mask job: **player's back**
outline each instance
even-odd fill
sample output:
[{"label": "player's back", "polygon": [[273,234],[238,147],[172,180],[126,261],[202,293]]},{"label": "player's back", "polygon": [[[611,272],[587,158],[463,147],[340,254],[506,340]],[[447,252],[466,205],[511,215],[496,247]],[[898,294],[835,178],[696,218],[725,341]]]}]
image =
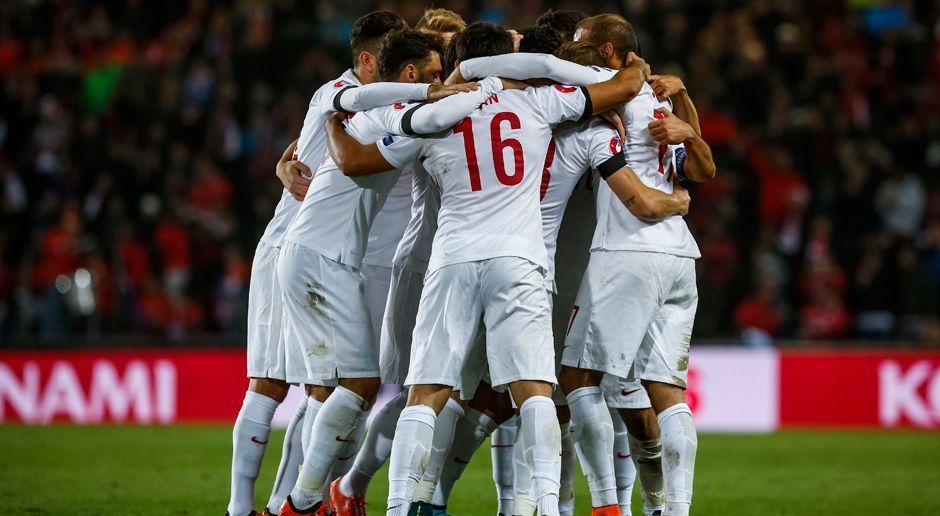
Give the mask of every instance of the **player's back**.
[{"label": "player's back", "polygon": [[[575,88],[558,86],[504,91],[494,95],[444,137],[427,141],[423,154],[427,159],[423,163],[441,189],[441,207],[429,270],[449,264],[505,256],[522,257],[547,268],[547,258],[543,239],[539,202],[542,171],[552,134],[551,124],[579,117],[585,109],[584,95]],[[563,95],[574,96],[567,100]]]}]

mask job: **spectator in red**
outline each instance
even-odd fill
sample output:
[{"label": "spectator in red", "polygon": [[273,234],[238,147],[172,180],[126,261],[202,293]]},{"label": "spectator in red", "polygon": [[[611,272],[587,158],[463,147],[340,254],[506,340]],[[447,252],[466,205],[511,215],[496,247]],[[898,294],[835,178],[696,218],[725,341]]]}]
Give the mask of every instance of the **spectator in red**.
[{"label": "spectator in red", "polygon": [[735,309],[734,316],[735,324],[742,333],[742,338],[748,343],[755,345],[767,344],[775,338],[779,337],[785,321],[785,311],[777,297],[778,286],[773,281],[760,280],[753,295],[742,300]]},{"label": "spectator in red", "polygon": [[159,247],[159,251],[162,258],[163,275],[165,287],[168,292],[182,292],[186,288],[189,278],[191,264],[189,234],[186,229],[175,216],[166,216],[158,225],[155,232],[155,240]]},{"label": "spectator in red", "polygon": [[809,340],[836,340],[846,338],[849,334],[852,322],[852,317],[840,296],[830,290],[818,289],[814,290],[813,299],[802,307],[800,315],[800,324],[799,333],[801,338]]}]

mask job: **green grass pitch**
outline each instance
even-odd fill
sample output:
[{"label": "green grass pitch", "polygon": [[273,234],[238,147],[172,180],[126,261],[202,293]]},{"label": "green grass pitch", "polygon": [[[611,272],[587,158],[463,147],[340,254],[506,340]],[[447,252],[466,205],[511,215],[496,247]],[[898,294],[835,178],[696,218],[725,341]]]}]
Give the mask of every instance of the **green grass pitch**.
[{"label": "green grass pitch", "polygon": [[[224,515],[229,490],[230,428],[219,426],[128,427],[27,427],[0,425],[0,510],[8,514]],[[940,515],[940,433],[837,432],[800,431],[763,435],[700,435],[693,510],[694,515]],[[456,516],[495,515],[495,492],[491,478],[488,446],[479,453],[456,488],[449,511]],[[283,432],[273,432],[257,491],[258,509],[266,500],[277,464]],[[377,477],[369,496],[369,514],[383,515],[387,476],[384,469]],[[584,479],[579,475],[576,515],[589,515],[590,499]],[[640,514],[639,493],[634,493],[634,514]]]}]

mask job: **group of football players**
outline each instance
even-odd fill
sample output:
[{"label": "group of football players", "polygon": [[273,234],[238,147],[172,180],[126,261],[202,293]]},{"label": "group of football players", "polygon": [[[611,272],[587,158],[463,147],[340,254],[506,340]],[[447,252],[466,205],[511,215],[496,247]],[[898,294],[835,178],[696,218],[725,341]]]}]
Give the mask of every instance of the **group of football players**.
[{"label": "group of football players", "polygon": [[[477,449],[490,436],[499,515],[574,515],[574,457],[578,458],[590,486],[592,515],[629,515],[633,483],[639,477],[645,515],[688,515],[697,442],[691,411],[685,401],[690,339],[697,303],[694,261],[700,254],[684,220],[691,199],[679,181],[707,181],[716,175],[711,153],[700,134],[696,111],[681,78],[651,73],[630,22],[612,13],[589,17],[573,10],[549,11],[532,28],[516,31],[486,23],[467,24],[451,10],[431,9],[412,30],[395,12],[375,11],[356,20],[350,36],[353,67],[314,92],[298,139],[286,149],[276,168],[285,189],[255,253],[250,282],[248,353],[249,387],[234,427],[231,495],[227,515],[254,515],[254,488],[275,412],[291,385],[305,385],[306,396],[288,426],[275,486],[263,514],[365,515],[365,493],[375,473],[389,461],[387,515],[445,515],[451,491]],[[364,428],[382,384],[405,387]]]}]

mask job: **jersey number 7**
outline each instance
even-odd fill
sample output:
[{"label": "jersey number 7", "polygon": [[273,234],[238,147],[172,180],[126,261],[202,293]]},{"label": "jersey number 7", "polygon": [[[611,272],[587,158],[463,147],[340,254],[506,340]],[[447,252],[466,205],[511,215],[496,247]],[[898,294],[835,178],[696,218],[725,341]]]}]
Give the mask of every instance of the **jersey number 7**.
[{"label": "jersey number 7", "polygon": [[[501,112],[494,115],[490,124],[490,137],[493,162],[496,176],[500,183],[507,186],[513,186],[518,184],[522,181],[524,173],[524,161],[522,145],[518,139],[510,138],[502,139],[501,126],[503,122],[508,122],[510,129],[518,130],[522,127],[519,117],[513,112]],[[454,133],[461,133],[464,139],[464,147],[467,161],[471,191],[478,191],[482,189],[471,118],[467,117],[454,127]],[[507,174],[503,151],[507,147],[512,150],[514,165],[513,174]]]}]

